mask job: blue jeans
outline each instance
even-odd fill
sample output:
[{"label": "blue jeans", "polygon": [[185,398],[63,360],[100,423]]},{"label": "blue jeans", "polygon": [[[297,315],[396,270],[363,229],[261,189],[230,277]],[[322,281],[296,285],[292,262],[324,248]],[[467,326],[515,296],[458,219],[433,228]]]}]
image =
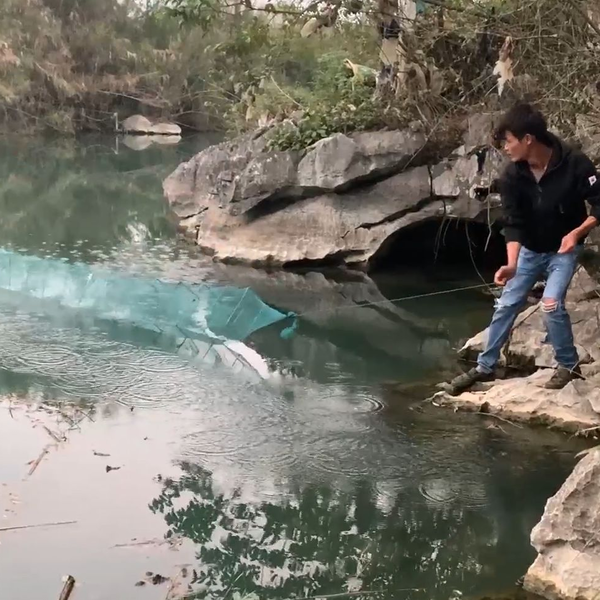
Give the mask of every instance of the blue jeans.
[{"label": "blue jeans", "polygon": [[576,269],[581,248],[567,254],[549,253],[536,253],[523,247],[520,251],[516,275],[508,282],[496,304],[495,312],[488,330],[488,337],[485,350],[478,356],[478,370],[488,373],[493,372],[500,357],[500,353],[508,338],[512,327],[518,314],[525,304],[529,293],[541,276],[546,275],[547,280],[542,307],[549,342],[552,344],[557,362],[561,366],[572,370],[578,365],[579,359],[574,343],[571,322],[565,307],[565,296]]}]

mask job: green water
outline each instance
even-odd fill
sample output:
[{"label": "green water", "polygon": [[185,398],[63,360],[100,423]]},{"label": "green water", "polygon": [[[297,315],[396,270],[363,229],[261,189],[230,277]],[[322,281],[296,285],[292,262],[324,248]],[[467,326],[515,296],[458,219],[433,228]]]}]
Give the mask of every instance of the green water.
[{"label": "green water", "polygon": [[[134,585],[148,571],[164,573],[186,564],[186,592],[198,598],[291,598],[364,591],[368,598],[437,600],[512,592],[534,557],[527,539],[549,496],[557,490],[573,466],[577,444],[553,433],[518,428],[479,416],[456,414],[422,404],[431,383],[453,372],[455,345],[484,325],[490,314],[490,298],[476,291],[361,308],[358,304],[475,284],[479,281],[468,268],[432,267],[369,278],[363,275],[270,273],[213,264],[178,239],[162,196],[161,181],[180,161],[215,141],[207,137],[138,152],[105,137],[75,142],[13,139],[0,142],[0,237],[2,245],[28,253],[101,264],[117,270],[191,283],[205,281],[252,287],[264,300],[282,310],[310,312],[291,341],[280,338],[276,329],[259,331],[241,350],[222,348],[222,359],[191,362],[168,350],[155,333],[82,316],[77,312],[6,292],[0,293],[0,390],[17,412],[2,409],[3,438],[0,447],[0,506],[10,524],[72,519],[78,522],[61,530],[36,530],[4,538],[0,547],[0,578],[5,596],[15,600],[51,597],[66,572],[78,579],[77,599],[165,598],[166,586]],[[52,418],[69,405],[78,405],[89,418],[76,426],[50,420],[48,429],[64,427],[65,438],[30,478],[25,466],[48,441],[33,408]],[[123,467],[106,474],[104,463]]]}]

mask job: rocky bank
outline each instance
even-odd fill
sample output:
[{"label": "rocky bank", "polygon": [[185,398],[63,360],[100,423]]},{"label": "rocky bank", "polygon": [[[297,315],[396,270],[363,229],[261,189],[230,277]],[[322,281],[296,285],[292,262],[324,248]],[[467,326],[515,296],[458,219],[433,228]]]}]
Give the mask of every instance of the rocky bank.
[{"label": "rocky bank", "polygon": [[594,449],[581,460],[570,477],[556,495],[549,500],[542,519],[532,532],[532,542],[539,554],[535,562],[529,570],[525,579],[525,588],[551,600],[569,599],[584,600],[600,600],[600,499],[600,450]]},{"label": "rocky bank", "polygon": [[417,125],[405,130],[366,132],[349,135],[337,134],[321,140],[303,152],[269,150],[271,130],[244,137],[207,149],[180,166],[164,183],[164,192],[183,230],[205,251],[220,261],[246,263],[261,266],[350,265],[371,267],[386,255],[402,232],[430,220],[459,219],[491,224],[497,215],[498,197],[475,193],[478,186],[489,187],[503,161],[500,153],[489,145],[497,116],[492,113],[472,116],[465,124],[462,144],[449,155],[443,157]]}]

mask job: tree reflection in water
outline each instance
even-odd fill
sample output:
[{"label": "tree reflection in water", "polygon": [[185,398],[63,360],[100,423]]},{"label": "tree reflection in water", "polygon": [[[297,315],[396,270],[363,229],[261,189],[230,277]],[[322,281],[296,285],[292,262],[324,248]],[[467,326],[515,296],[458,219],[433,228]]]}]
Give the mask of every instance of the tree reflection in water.
[{"label": "tree reflection in water", "polygon": [[182,463],[183,475],[177,479],[164,479],[162,493],[149,505],[152,511],[163,515],[169,529],[166,536],[184,536],[197,545],[198,564],[194,570],[194,598],[219,598],[253,594],[260,598],[299,598],[350,591],[378,591],[368,597],[393,600],[425,598],[447,600],[463,592],[470,593],[495,590],[506,577],[499,577],[493,568],[499,553],[510,553],[510,540],[501,534],[503,528],[509,536],[521,536],[518,523],[503,522],[501,528],[498,517],[480,510],[429,501],[421,496],[402,491],[383,496],[366,483],[358,482],[352,491],[338,491],[326,486],[307,487],[280,501],[246,502],[241,491],[226,493],[217,492],[210,472],[196,464]]}]

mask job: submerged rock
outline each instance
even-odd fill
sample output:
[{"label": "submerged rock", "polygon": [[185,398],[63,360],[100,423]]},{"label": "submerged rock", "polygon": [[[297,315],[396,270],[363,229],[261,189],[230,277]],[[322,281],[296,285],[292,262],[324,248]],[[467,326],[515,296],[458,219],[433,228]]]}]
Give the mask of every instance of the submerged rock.
[{"label": "submerged rock", "polygon": [[600,596],[600,506],[600,451],[596,449],[591,451],[582,459],[566,482],[554,497],[548,501],[543,517],[532,533],[531,540],[539,555],[525,577],[525,588],[552,600],[597,600]]},{"label": "submerged rock", "polygon": [[[221,261],[283,266],[311,263],[370,265],[388,251],[399,231],[433,219],[458,218],[493,223],[495,202],[473,194],[473,189],[496,176],[500,163],[492,154],[470,154],[465,146],[436,170],[429,167],[436,154],[423,133],[407,130],[367,132],[349,135],[337,134],[321,140],[305,151],[274,151],[269,149],[270,131],[249,135],[207,149],[180,166],[164,181],[164,192],[183,230],[205,251]],[[482,150],[471,140],[468,145],[476,152]]]}]

